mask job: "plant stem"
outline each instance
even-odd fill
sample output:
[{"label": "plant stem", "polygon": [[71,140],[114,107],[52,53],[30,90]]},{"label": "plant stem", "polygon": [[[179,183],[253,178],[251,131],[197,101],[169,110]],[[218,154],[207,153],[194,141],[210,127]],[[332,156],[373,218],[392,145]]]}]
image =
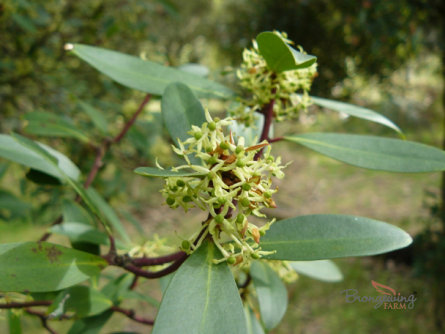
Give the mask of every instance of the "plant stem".
[{"label": "plant stem", "polygon": [[151,266],[160,265],[178,260],[184,256],[185,252],[181,251],[178,251],[178,252],[163,256],[150,258],[146,257],[138,258],[133,258],[131,261],[132,264],[138,267]]},{"label": "plant stem", "polygon": [[111,308],[114,312],[118,312],[124,315],[130,319],[135,320],[133,321],[146,325],[150,325],[151,327],[154,323],[154,321],[150,319],[148,319],[138,316],[136,316],[134,310],[123,309],[123,308],[116,306],[112,306]]},{"label": "plant stem", "polygon": [[48,306],[52,304],[52,301],[31,301],[29,302],[15,302],[0,304],[0,309],[5,309],[20,308],[24,308],[40,306]]},{"label": "plant stem", "polygon": [[[259,142],[261,142],[265,140],[269,141],[269,134],[273,119],[274,115],[273,112],[273,108],[275,103],[275,99],[272,99],[268,104],[264,105],[261,111],[261,112],[264,116],[264,123],[261,135]],[[254,159],[257,160],[262,157],[263,149],[265,148],[261,148],[255,155]]]},{"label": "plant stem", "polygon": [[33,315],[39,317],[41,321],[42,325],[49,333],[53,334],[57,334],[57,332],[50,327],[49,326],[47,322],[48,318],[47,315],[41,312],[35,311],[30,309],[26,309],[25,312],[31,315]]}]

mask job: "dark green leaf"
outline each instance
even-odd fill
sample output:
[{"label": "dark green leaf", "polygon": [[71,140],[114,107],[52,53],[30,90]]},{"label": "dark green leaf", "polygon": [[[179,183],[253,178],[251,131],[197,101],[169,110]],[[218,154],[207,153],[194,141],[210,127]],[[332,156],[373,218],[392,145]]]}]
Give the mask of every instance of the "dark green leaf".
[{"label": "dark green leaf", "polygon": [[335,264],[335,263],[329,260],[320,260],[316,261],[298,261],[290,262],[291,267],[300,274],[319,280],[329,282],[338,282],[343,280],[343,276],[339,268]]},{"label": "dark green leaf", "polygon": [[295,50],[291,47],[278,35],[272,32],[261,32],[256,38],[259,50],[261,54],[265,59],[269,69],[277,73],[285,71],[306,68],[315,63],[317,59],[315,56],[305,54]]},{"label": "dark green leaf", "polygon": [[395,172],[432,172],[445,170],[445,152],[434,147],[418,143],[396,139],[359,135],[327,133],[309,133],[307,134],[288,136],[283,139],[298,143],[320,153],[335,159],[358,167]]},{"label": "dark green leaf", "polygon": [[187,170],[174,171],[150,167],[138,167],[133,171],[137,174],[145,176],[154,177],[192,177],[196,176],[205,175],[206,173]]},{"label": "dark green leaf", "polygon": [[103,312],[108,309],[113,305],[112,301],[105,296],[105,295],[98,291],[86,286],[75,286],[62,291],[57,297],[53,304],[49,307],[48,311],[54,318],[68,312],[74,312],[76,317],[84,317],[96,315]]},{"label": "dark green leaf", "polygon": [[401,134],[402,132],[399,127],[390,120],[384,116],[370,109],[362,107],[347,103],[331,100],[313,96],[311,96],[312,101],[317,105],[352,116],[378,123],[388,127],[396,131]]},{"label": "dark green leaf", "polygon": [[164,123],[171,137],[176,144],[178,144],[178,137],[181,141],[185,141],[190,135],[187,133],[192,129],[192,125],[200,127],[206,120],[203,107],[189,87],[181,83],[173,83],[168,85],[163,94],[161,107]]},{"label": "dark green leaf", "polygon": [[90,118],[94,124],[103,134],[107,134],[108,132],[108,123],[105,117],[102,113],[102,112],[98,110],[92,106],[91,105],[79,100],[78,103],[79,105],[82,109]]},{"label": "dark green leaf", "polygon": [[156,95],[162,95],[166,87],[173,82],[181,82],[188,85],[200,97],[207,97],[228,98],[232,96],[233,92],[224,86],[196,75],[148,61],[132,56],[101,48],[79,44],[73,44],[73,53],[104,74],[123,85],[132,88]]},{"label": "dark green leaf", "polygon": [[395,226],[367,218],[343,215],[307,215],[288,219],[276,222],[261,239],[261,246],[264,251],[276,251],[276,253],[265,257],[269,259],[297,261],[303,261],[356,256],[365,256],[379,254],[406,247],[413,241],[407,233]]},{"label": "dark green leaf", "polygon": [[45,185],[56,186],[61,185],[61,183],[59,179],[52,176],[48,174],[35,169],[30,169],[26,175],[26,178],[31,181],[37,184],[41,185]]},{"label": "dark green leaf", "polygon": [[183,333],[206,334],[210,333],[215,334],[246,334],[246,324],[242,303],[232,274],[226,263],[214,264],[213,259],[221,256],[214,243],[204,242],[198,250],[194,252],[178,270],[172,279],[163,298],[155,323],[152,334],[170,334]]},{"label": "dark green leaf", "polygon": [[[76,165],[67,158],[67,157],[45,145],[36,143],[31,147],[21,140],[25,137],[15,135],[14,139],[12,136],[0,134],[0,157],[4,158],[35,169],[58,178],[62,180],[65,179],[65,174],[72,179],[76,180],[79,178],[80,172]],[[28,143],[31,141],[27,138]],[[57,164],[53,162],[57,160]]]},{"label": "dark green leaf", "polygon": [[261,318],[267,330],[270,330],[276,327],[280,322],[286,312],[288,301],[286,288],[278,275],[268,264],[263,261],[253,261],[251,267],[250,272],[257,295],[260,309]]},{"label": "dark green leaf", "polygon": [[103,268],[107,266],[107,262],[100,257],[61,246],[45,242],[26,242],[22,243],[0,244],[0,291],[20,291],[39,292],[60,290],[71,286],[81,282],[93,276],[98,275]]},{"label": "dark green leaf", "polygon": [[79,129],[75,126],[69,122],[64,120],[60,117],[54,114],[45,112],[32,112],[25,115],[25,119],[28,121],[26,126],[24,130],[29,134],[52,137],[70,137],[75,138],[83,142],[89,142],[89,138]]},{"label": "dark green leaf", "polygon": [[111,311],[106,311],[98,315],[84,318],[75,322],[74,323],[68,332],[68,334],[99,334],[102,328],[108,321],[110,319],[114,312],[110,310]]}]

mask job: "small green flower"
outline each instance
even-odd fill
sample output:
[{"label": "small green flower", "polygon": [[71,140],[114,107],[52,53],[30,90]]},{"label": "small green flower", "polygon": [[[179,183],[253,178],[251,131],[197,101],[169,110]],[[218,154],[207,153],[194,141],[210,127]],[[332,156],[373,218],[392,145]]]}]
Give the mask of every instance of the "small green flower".
[{"label": "small green flower", "polygon": [[[172,149],[186,160],[187,164],[174,168],[174,170],[191,169],[204,174],[191,177],[166,177],[165,186],[161,192],[166,199],[166,203],[173,208],[181,207],[186,211],[192,208],[197,207],[211,214],[205,223],[205,227],[224,257],[218,262],[230,260],[235,265],[247,265],[251,258],[257,258],[268,253],[261,251],[258,241],[273,221],[260,228],[249,222],[247,218],[251,215],[265,217],[261,209],[275,207],[272,195],[278,190],[272,187],[272,176],[280,178],[284,177],[280,158],[274,158],[270,155],[271,147],[266,141],[251,147],[245,147],[244,138],[239,137],[236,142],[231,133],[226,135],[223,130],[233,121],[229,118],[220,120],[211,118],[210,114],[206,111],[206,121],[201,127],[193,126],[189,132],[190,137]],[[264,158],[255,159],[255,155],[260,149],[264,149]],[[190,156],[197,158],[201,163],[195,165],[191,163]],[[182,249],[187,250],[184,243]]]},{"label": "small green flower", "polygon": [[[307,68],[286,71],[278,73],[274,73],[268,68],[265,60],[260,54],[256,41],[253,41],[253,49],[244,49],[243,56],[243,62],[240,68],[236,73],[240,81],[240,85],[252,94],[250,99],[240,99],[237,107],[230,111],[231,115],[240,122],[244,123],[248,126],[254,124],[254,111],[260,111],[263,106],[267,105],[270,101],[274,100],[273,110],[275,119],[279,121],[298,117],[300,111],[306,111],[311,102],[310,98],[308,93],[311,87],[312,81],[317,74],[316,70],[317,66],[316,63]],[[286,34],[275,31],[287,44],[293,44],[288,38]],[[300,52],[304,52],[300,47]]]}]

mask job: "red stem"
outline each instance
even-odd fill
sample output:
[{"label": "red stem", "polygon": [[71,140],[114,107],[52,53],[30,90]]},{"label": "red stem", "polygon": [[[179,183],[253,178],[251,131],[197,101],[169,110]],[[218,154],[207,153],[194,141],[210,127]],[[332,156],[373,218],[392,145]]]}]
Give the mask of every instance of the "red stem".
[{"label": "red stem", "polygon": [[135,315],[135,314],[134,310],[123,309],[123,308],[116,306],[112,306],[111,308],[114,312],[118,312],[125,315],[127,317],[139,323],[152,326],[154,323],[154,321],[149,319],[146,319],[142,317]]},{"label": "red stem", "polygon": [[[275,102],[273,98],[269,103],[262,108],[261,112],[264,116],[264,123],[261,135],[259,142],[261,142],[265,140],[269,141],[269,134],[274,115],[273,113],[273,109]],[[263,151],[264,148],[261,148],[255,155],[254,159],[257,160],[261,158]]]},{"label": "red stem", "polygon": [[150,258],[146,257],[138,258],[133,258],[131,261],[132,264],[138,267],[151,266],[160,265],[171,262],[176,261],[180,259],[186,254],[182,251],[178,252],[163,256]]}]

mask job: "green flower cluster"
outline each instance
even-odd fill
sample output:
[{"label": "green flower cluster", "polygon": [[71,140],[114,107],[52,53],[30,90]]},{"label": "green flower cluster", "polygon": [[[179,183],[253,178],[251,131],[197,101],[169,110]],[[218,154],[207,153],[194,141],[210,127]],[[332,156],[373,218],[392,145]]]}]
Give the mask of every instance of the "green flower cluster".
[{"label": "green flower cluster", "polygon": [[[222,120],[214,119],[206,112],[207,121],[201,127],[193,126],[189,133],[191,137],[183,142],[179,141],[179,148],[174,147],[174,151],[185,159],[188,164],[174,168],[174,170],[191,169],[197,172],[196,175],[184,177],[167,177],[164,189],[161,192],[166,199],[166,203],[173,208],[182,207],[186,211],[194,206],[210,213],[209,217],[205,223],[205,232],[210,234],[223,255],[222,261],[226,261],[231,264],[238,264],[252,258],[258,258],[267,253],[261,251],[259,244],[260,238],[274,221],[272,221],[262,227],[258,227],[247,220],[250,215],[262,217],[261,209],[275,207],[272,196],[277,190],[272,187],[271,177],[283,178],[284,174],[282,170],[285,166],[281,165],[281,158],[274,158],[270,153],[271,148],[266,141],[254,146],[246,147],[242,136],[238,138],[236,144],[232,134],[225,135],[222,129],[231,123],[231,119],[227,118]],[[188,240],[184,240],[182,247],[185,251],[191,251],[200,245],[192,245],[198,233]],[[264,148],[263,158],[255,158],[256,153]],[[192,164],[190,157],[198,160],[201,164]]]},{"label": "green flower cluster", "polygon": [[[274,73],[268,68],[265,60],[260,53],[256,41],[253,41],[253,48],[243,50],[243,62],[237,73],[241,86],[248,90],[252,95],[250,99],[240,99],[238,104],[235,108],[231,110],[231,114],[234,118],[248,126],[254,125],[254,111],[260,111],[263,106],[267,105],[270,101],[274,100],[273,110],[275,119],[279,121],[298,117],[300,110],[306,110],[311,103],[311,101],[308,93],[311,87],[312,82],[317,73],[317,64],[315,63],[308,68],[286,71],[279,73]],[[275,31],[287,44],[294,44],[287,37],[286,33],[280,33]],[[305,52],[300,48],[299,52]]]}]

